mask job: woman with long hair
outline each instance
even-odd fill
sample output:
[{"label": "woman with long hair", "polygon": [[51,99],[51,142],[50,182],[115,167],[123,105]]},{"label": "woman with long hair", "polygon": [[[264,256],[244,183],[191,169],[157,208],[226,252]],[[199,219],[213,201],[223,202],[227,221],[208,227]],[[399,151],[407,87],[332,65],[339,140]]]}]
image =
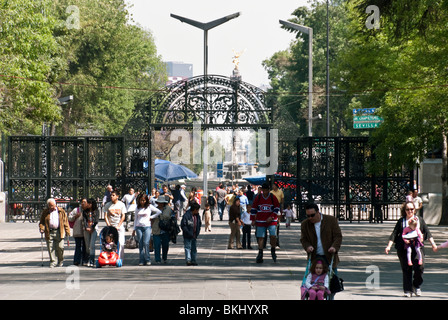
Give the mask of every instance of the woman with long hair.
[{"label": "woman with long hair", "polygon": [[422,260],[419,264],[417,253],[413,248],[411,255],[411,265],[408,264],[407,251],[405,247],[405,242],[403,238],[403,230],[408,227],[410,222],[416,221],[419,229],[423,235],[423,240],[429,240],[431,244],[433,251],[437,252],[437,247],[429,229],[422,217],[416,216],[415,206],[413,202],[406,202],[401,209],[401,213],[402,217],[398,220],[393,231],[390,236],[388,244],[385,250],[386,254],[389,253],[393,243],[395,243],[395,247],[400,263],[403,275],[403,288],[405,297],[411,297],[412,293],[417,296],[421,296],[421,289],[420,288],[423,282],[423,277],[425,256],[423,248],[421,248],[422,254]]}]

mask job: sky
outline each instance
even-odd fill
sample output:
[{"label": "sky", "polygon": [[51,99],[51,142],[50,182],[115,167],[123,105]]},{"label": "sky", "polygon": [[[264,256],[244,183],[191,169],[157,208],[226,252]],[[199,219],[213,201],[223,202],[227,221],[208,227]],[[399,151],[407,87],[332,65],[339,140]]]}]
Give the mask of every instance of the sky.
[{"label": "sky", "polygon": [[242,52],[239,65],[242,80],[256,86],[269,85],[268,76],[262,65],[262,61],[271,57],[275,52],[287,49],[295,35],[283,29],[278,21],[291,19],[293,10],[301,6],[309,6],[306,0],[218,0],[126,0],[128,4],[132,5],[129,10],[134,21],[138,24],[152,32],[158,51],[164,61],[173,61],[193,64],[193,76],[202,75],[204,71],[203,64],[204,34],[202,30],[171,17],[170,13],[206,23],[240,11],[240,16],[208,31],[208,74],[230,76],[234,68],[233,59],[234,54]]}]

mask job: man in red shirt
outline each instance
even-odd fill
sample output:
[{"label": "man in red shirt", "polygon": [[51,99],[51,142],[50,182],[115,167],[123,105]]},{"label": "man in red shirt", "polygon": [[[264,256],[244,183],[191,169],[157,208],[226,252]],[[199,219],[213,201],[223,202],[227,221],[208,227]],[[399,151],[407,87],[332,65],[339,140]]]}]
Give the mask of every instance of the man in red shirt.
[{"label": "man in red shirt", "polygon": [[256,196],[252,205],[251,214],[252,225],[256,227],[256,235],[259,251],[256,261],[258,263],[263,263],[263,257],[264,237],[266,232],[269,231],[271,248],[271,255],[275,263],[277,257],[275,252],[276,242],[276,228],[278,221],[278,215],[280,211],[280,205],[276,197],[270,193],[270,188],[268,183],[264,183],[262,186],[262,193]]}]

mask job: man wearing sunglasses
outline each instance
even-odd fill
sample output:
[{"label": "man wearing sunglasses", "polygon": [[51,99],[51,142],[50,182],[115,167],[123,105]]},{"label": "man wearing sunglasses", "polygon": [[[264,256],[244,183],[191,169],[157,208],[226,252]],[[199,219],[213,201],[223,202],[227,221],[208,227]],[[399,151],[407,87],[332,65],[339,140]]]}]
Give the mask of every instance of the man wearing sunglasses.
[{"label": "man wearing sunglasses", "polygon": [[308,218],[301,223],[301,243],[306,252],[311,255],[311,259],[313,260],[317,257],[323,259],[329,266],[333,253],[334,255],[333,268],[336,268],[339,262],[338,254],[342,241],[342,233],[337,220],[335,217],[328,215],[324,215],[320,213],[317,204],[313,203],[309,203],[305,207],[307,217]]}]

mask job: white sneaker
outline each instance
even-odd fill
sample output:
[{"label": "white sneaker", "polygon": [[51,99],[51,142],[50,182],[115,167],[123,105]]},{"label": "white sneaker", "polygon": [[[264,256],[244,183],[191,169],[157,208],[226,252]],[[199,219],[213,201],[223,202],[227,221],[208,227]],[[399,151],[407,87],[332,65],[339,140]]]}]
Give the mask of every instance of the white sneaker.
[{"label": "white sneaker", "polygon": [[412,296],[411,292],[405,292],[404,295],[404,297],[409,298]]},{"label": "white sneaker", "polygon": [[421,296],[421,289],[419,288],[414,288],[414,294],[419,297]]}]

